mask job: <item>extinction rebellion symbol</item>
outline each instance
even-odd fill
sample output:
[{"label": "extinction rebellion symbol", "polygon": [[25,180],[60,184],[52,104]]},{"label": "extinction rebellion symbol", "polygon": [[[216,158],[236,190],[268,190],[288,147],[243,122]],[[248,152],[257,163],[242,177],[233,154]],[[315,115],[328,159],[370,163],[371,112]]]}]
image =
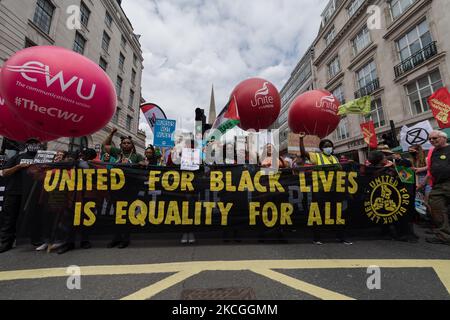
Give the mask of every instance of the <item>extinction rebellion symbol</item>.
[{"label": "extinction rebellion symbol", "polygon": [[375,179],[369,184],[369,188],[366,192],[365,213],[370,220],[377,224],[391,224],[397,221],[407,213],[408,206],[410,203],[410,196],[407,189],[401,186],[398,179],[387,175],[386,176],[382,176]]},{"label": "extinction rebellion symbol", "polygon": [[429,133],[424,129],[422,128],[416,128],[407,132],[406,140],[408,144],[413,145],[423,145],[428,142],[429,137]]}]

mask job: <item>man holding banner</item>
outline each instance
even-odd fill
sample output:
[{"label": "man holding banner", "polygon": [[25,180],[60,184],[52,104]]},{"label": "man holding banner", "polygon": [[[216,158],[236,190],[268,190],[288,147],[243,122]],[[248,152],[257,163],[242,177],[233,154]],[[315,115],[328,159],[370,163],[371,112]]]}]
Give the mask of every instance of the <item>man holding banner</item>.
[{"label": "man holding banner", "polygon": [[41,147],[40,142],[35,139],[31,139],[26,142],[26,153],[19,154],[12,158],[5,164],[4,169],[0,171],[0,176],[8,178],[7,182],[4,205],[3,206],[3,223],[0,230],[1,232],[1,240],[0,253],[6,252],[12,249],[16,238],[16,232],[18,219],[23,210],[23,206],[32,188],[32,184],[28,178],[27,180],[27,168],[33,163],[38,151]]}]

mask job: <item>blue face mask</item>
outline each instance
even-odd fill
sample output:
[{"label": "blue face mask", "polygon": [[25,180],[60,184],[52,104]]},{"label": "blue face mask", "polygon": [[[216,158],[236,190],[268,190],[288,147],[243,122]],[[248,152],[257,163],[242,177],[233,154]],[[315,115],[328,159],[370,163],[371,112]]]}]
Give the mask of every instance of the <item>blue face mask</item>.
[{"label": "blue face mask", "polygon": [[329,148],[325,148],[323,149],[323,153],[328,156],[332,155],[333,153],[333,148],[331,147]]}]

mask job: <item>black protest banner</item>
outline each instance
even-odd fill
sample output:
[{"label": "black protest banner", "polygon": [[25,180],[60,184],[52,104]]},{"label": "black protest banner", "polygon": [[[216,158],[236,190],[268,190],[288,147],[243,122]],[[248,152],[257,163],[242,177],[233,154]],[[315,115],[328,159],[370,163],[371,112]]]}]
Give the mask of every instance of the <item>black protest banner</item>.
[{"label": "black protest banner", "polygon": [[34,220],[42,215],[45,221],[52,220],[55,227],[62,225],[90,230],[91,234],[123,232],[169,232],[227,230],[266,230],[270,229],[297,230],[320,228],[364,228],[379,225],[391,225],[412,216],[414,190],[412,185],[403,184],[393,169],[368,168],[357,165],[348,165],[336,167],[310,167],[297,170],[284,170],[268,176],[258,166],[230,166],[202,167],[198,172],[188,172],[169,167],[154,167],[145,169],[92,163],[87,170],[69,165],[35,165],[30,168],[30,179],[34,179],[34,191],[40,194],[31,198],[38,202],[29,205],[34,209]]}]

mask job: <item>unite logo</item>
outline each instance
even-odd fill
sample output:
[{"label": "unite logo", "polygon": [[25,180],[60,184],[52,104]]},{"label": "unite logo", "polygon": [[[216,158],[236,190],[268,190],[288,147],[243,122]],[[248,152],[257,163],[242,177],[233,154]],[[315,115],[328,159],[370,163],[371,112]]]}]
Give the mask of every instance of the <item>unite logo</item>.
[{"label": "unite logo", "polygon": [[49,66],[37,61],[30,61],[20,66],[10,66],[6,69],[11,72],[20,73],[23,78],[31,82],[36,83],[39,81],[36,77],[33,77],[29,74],[37,74],[44,75],[46,83],[47,89],[56,82],[59,81],[61,92],[63,93],[74,84],[78,81],[77,88],[77,93],[78,97],[84,100],[91,100],[94,96],[96,89],[96,84],[92,84],[91,90],[89,95],[87,96],[82,93],[83,89],[84,79],[79,78],[76,76],[72,77],[67,83],[64,78],[64,71],[59,71],[56,75],[52,77]]},{"label": "unite logo", "polygon": [[336,100],[333,95],[329,96],[326,96],[321,98],[319,102],[318,100],[316,103],[316,107],[322,109],[327,112],[329,112],[336,113],[338,110],[338,108],[336,104]]},{"label": "unite logo", "polygon": [[274,100],[272,96],[268,96],[269,94],[269,90],[268,86],[269,82],[265,82],[262,88],[258,90],[255,94],[255,98],[251,102],[252,107],[260,107],[264,105],[274,104]]}]

